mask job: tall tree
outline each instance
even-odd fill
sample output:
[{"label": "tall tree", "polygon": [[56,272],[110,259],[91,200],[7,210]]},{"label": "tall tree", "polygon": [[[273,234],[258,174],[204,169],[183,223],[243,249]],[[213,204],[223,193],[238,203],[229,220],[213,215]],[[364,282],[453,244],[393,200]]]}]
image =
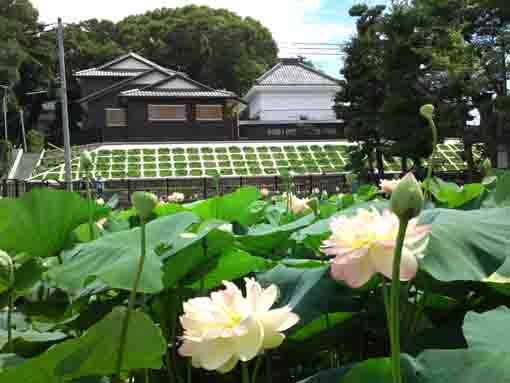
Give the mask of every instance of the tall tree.
[{"label": "tall tree", "polygon": [[381,135],[381,110],[384,100],[385,89],[382,69],[383,63],[383,47],[379,27],[383,17],[384,6],[369,7],[365,5],[358,5],[350,9],[350,15],[357,18],[357,35],[344,47],[345,59],[342,71],[343,78],[341,91],[337,94],[335,107],[338,117],[346,122],[346,130],[347,136],[350,140],[360,142],[359,146],[353,148],[350,153],[352,167],[359,171],[373,172],[373,157],[375,152],[376,164],[380,177],[384,177],[384,164],[383,159],[384,145]]},{"label": "tall tree", "polygon": [[116,40],[123,49],[135,51],[161,64],[187,73],[193,78],[217,88],[224,88],[241,94],[250,87],[253,80],[277,61],[277,47],[269,30],[250,17],[242,18],[226,9],[214,9],[203,6],[187,6],[174,9],[164,8],[148,12],[142,15],[130,16],[119,22]]}]

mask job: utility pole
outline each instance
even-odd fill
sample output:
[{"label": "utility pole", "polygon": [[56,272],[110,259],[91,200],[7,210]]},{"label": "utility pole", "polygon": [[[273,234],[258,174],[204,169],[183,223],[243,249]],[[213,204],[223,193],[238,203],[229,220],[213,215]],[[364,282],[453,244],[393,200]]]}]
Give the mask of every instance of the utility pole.
[{"label": "utility pole", "polygon": [[4,137],[5,141],[8,141],[8,134],[7,115],[7,97],[8,93],[7,93],[9,88],[7,86],[3,85],[0,86],[0,87],[4,89],[3,103],[3,107],[4,127]]},{"label": "utility pole", "polygon": [[24,120],[24,111],[22,106],[19,111],[21,128],[22,131],[23,147],[25,154],[27,151],[27,147],[26,136]]},{"label": "utility pole", "polygon": [[68,191],[72,191],[73,187],[72,182],[71,153],[69,126],[67,91],[64,50],[64,32],[61,18],[58,18],[57,38],[58,46],[59,65],[60,77],[61,108],[62,112],[62,123],[64,143],[65,173],[65,177],[66,187]]}]

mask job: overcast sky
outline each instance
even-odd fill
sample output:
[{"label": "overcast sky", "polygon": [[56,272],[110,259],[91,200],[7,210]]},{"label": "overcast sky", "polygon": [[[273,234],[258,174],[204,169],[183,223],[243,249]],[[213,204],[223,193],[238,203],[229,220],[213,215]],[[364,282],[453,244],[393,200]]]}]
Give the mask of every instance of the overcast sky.
[{"label": "overcast sky", "polygon": [[[38,8],[41,21],[50,23],[56,21],[57,17],[62,17],[65,22],[74,22],[91,18],[106,19],[117,21],[129,15],[142,13],[159,7],[177,7],[191,4],[206,5],[217,8],[226,8],[242,16],[250,16],[260,21],[270,29],[280,48],[280,57],[286,57],[311,51],[309,50],[295,51],[296,43],[341,43],[345,41],[354,33],[355,27],[354,20],[348,16],[348,10],[353,4],[361,2],[356,0],[32,0],[33,4]],[[341,57],[333,55],[334,50],[322,50],[329,55],[309,55],[310,59],[317,65],[331,75],[338,77],[341,66]],[[365,0],[366,3],[376,4],[383,3],[388,0]]]}]

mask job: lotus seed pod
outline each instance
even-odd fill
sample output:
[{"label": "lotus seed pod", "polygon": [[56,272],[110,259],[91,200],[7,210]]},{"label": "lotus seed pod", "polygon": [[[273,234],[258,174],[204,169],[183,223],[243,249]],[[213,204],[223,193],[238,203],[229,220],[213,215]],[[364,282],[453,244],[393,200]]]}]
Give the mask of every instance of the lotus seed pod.
[{"label": "lotus seed pod", "polygon": [[89,151],[83,151],[81,154],[80,159],[80,163],[83,170],[88,171],[92,169],[93,165],[93,160],[91,155]]},{"label": "lotus seed pod", "polygon": [[158,199],[156,195],[152,193],[146,192],[135,192],[132,196],[131,201],[133,205],[140,217],[145,219],[149,218],[158,203]]},{"label": "lotus seed pod", "polygon": [[420,109],[420,114],[428,120],[433,120],[434,116],[434,111],[435,109],[433,105],[431,104],[425,104],[427,105],[423,105]]},{"label": "lotus seed pod", "polygon": [[14,269],[12,260],[10,256],[5,252],[0,250],[0,293],[7,291],[11,287],[14,282]]},{"label": "lotus seed pod", "polygon": [[412,173],[408,173],[404,178],[402,178],[395,190],[393,192],[391,198],[391,210],[400,218],[404,218],[411,219],[418,216],[423,208],[424,200],[423,192],[421,186]]}]

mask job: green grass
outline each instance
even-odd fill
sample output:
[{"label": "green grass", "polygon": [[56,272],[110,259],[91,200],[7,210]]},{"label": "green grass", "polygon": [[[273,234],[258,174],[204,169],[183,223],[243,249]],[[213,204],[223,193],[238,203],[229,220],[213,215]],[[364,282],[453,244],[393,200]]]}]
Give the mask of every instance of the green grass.
[{"label": "green grass", "polygon": [[209,176],[217,176],[219,174],[217,170],[211,169],[207,169],[205,172],[206,175]]},{"label": "green grass", "polygon": [[203,155],[202,158],[205,161],[214,161],[215,159],[214,155]]},{"label": "green grass", "polygon": [[252,147],[243,147],[242,149],[244,153],[254,153],[255,151],[256,150]]},{"label": "green grass", "polygon": [[187,163],[183,162],[177,162],[173,164],[176,169],[185,169],[187,167]]},{"label": "green grass", "polygon": [[178,177],[183,177],[188,176],[188,172],[187,170],[179,169],[175,171],[175,175]]},{"label": "green grass", "polygon": [[193,176],[201,176],[203,175],[203,171],[201,170],[196,169],[192,169],[190,172],[190,175]]},{"label": "green grass", "polygon": [[147,177],[152,178],[157,177],[157,172],[154,170],[145,170],[144,172],[144,176]]},{"label": "green grass", "polygon": [[194,162],[202,160],[200,159],[202,158],[198,155],[189,155],[188,158],[188,160]]},{"label": "green grass", "polygon": [[253,154],[246,154],[245,157],[247,160],[251,160],[252,161],[257,160],[257,155]]},{"label": "green grass", "polygon": [[262,160],[268,160],[272,158],[272,156],[268,154],[259,154],[259,158]]},{"label": "green grass", "polygon": [[246,175],[248,174],[248,170],[245,168],[235,168],[234,170],[237,175]]},{"label": "green grass", "polygon": [[173,160],[176,162],[181,162],[186,161],[186,157],[183,155],[174,155]]},{"label": "green grass", "polygon": [[160,156],[159,157],[159,162],[167,162],[171,161],[171,157],[168,155],[162,155]]},{"label": "green grass", "polygon": [[259,147],[255,150],[257,150],[257,152],[262,153],[268,153],[269,151],[270,150],[266,147]]},{"label": "green grass", "polygon": [[204,153],[213,153],[213,149],[211,148],[203,147],[205,148],[201,148],[201,152]]},{"label": "green grass", "polygon": [[227,148],[223,147],[219,147],[215,149],[215,153],[227,153]]},{"label": "green grass", "polygon": [[177,148],[173,148],[172,151],[173,154],[184,154],[185,152],[186,151],[182,148],[178,147]]},{"label": "green grass", "polygon": [[188,154],[197,154],[199,153],[199,149],[197,148],[187,148],[186,151]]},{"label": "green grass", "polygon": [[160,170],[160,176],[163,177],[171,177],[173,174],[173,172],[169,170]]},{"label": "green grass", "polygon": [[244,158],[244,156],[240,154],[232,154],[231,157],[232,160],[243,160]]},{"label": "green grass", "polygon": [[229,152],[232,153],[241,153],[241,149],[239,147],[235,146],[230,146],[229,148]]},{"label": "green grass", "polygon": [[145,161],[143,162],[154,162],[156,161],[156,157],[154,156],[150,156],[151,155],[147,156],[144,156],[143,160]]},{"label": "green grass", "polygon": [[220,175],[226,176],[231,175],[233,175],[233,170],[231,169],[220,169]]},{"label": "green grass", "polygon": [[282,152],[282,148],[280,147],[275,146],[271,146],[270,149],[271,152],[276,153],[280,153]]},{"label": "green grass", "polygon": [[144,169],[157,169],[157,164],[155,163],[144,163]]},{"label": "green grass", "polygon": [[221,161],[229,161],[230,159],[231,158],[227,155],[217,155],[217,159]]},{"label": "green grass", "polygon": [[204,165],[205,168],[216,168],[216,163],[214,162],[205,162]]},{"label": "green grass", "polygon": [[203,165],[199,162],[191,162],[193,163],[189,163],[189,167],[193,169],[200,169],[202,166]]}]

